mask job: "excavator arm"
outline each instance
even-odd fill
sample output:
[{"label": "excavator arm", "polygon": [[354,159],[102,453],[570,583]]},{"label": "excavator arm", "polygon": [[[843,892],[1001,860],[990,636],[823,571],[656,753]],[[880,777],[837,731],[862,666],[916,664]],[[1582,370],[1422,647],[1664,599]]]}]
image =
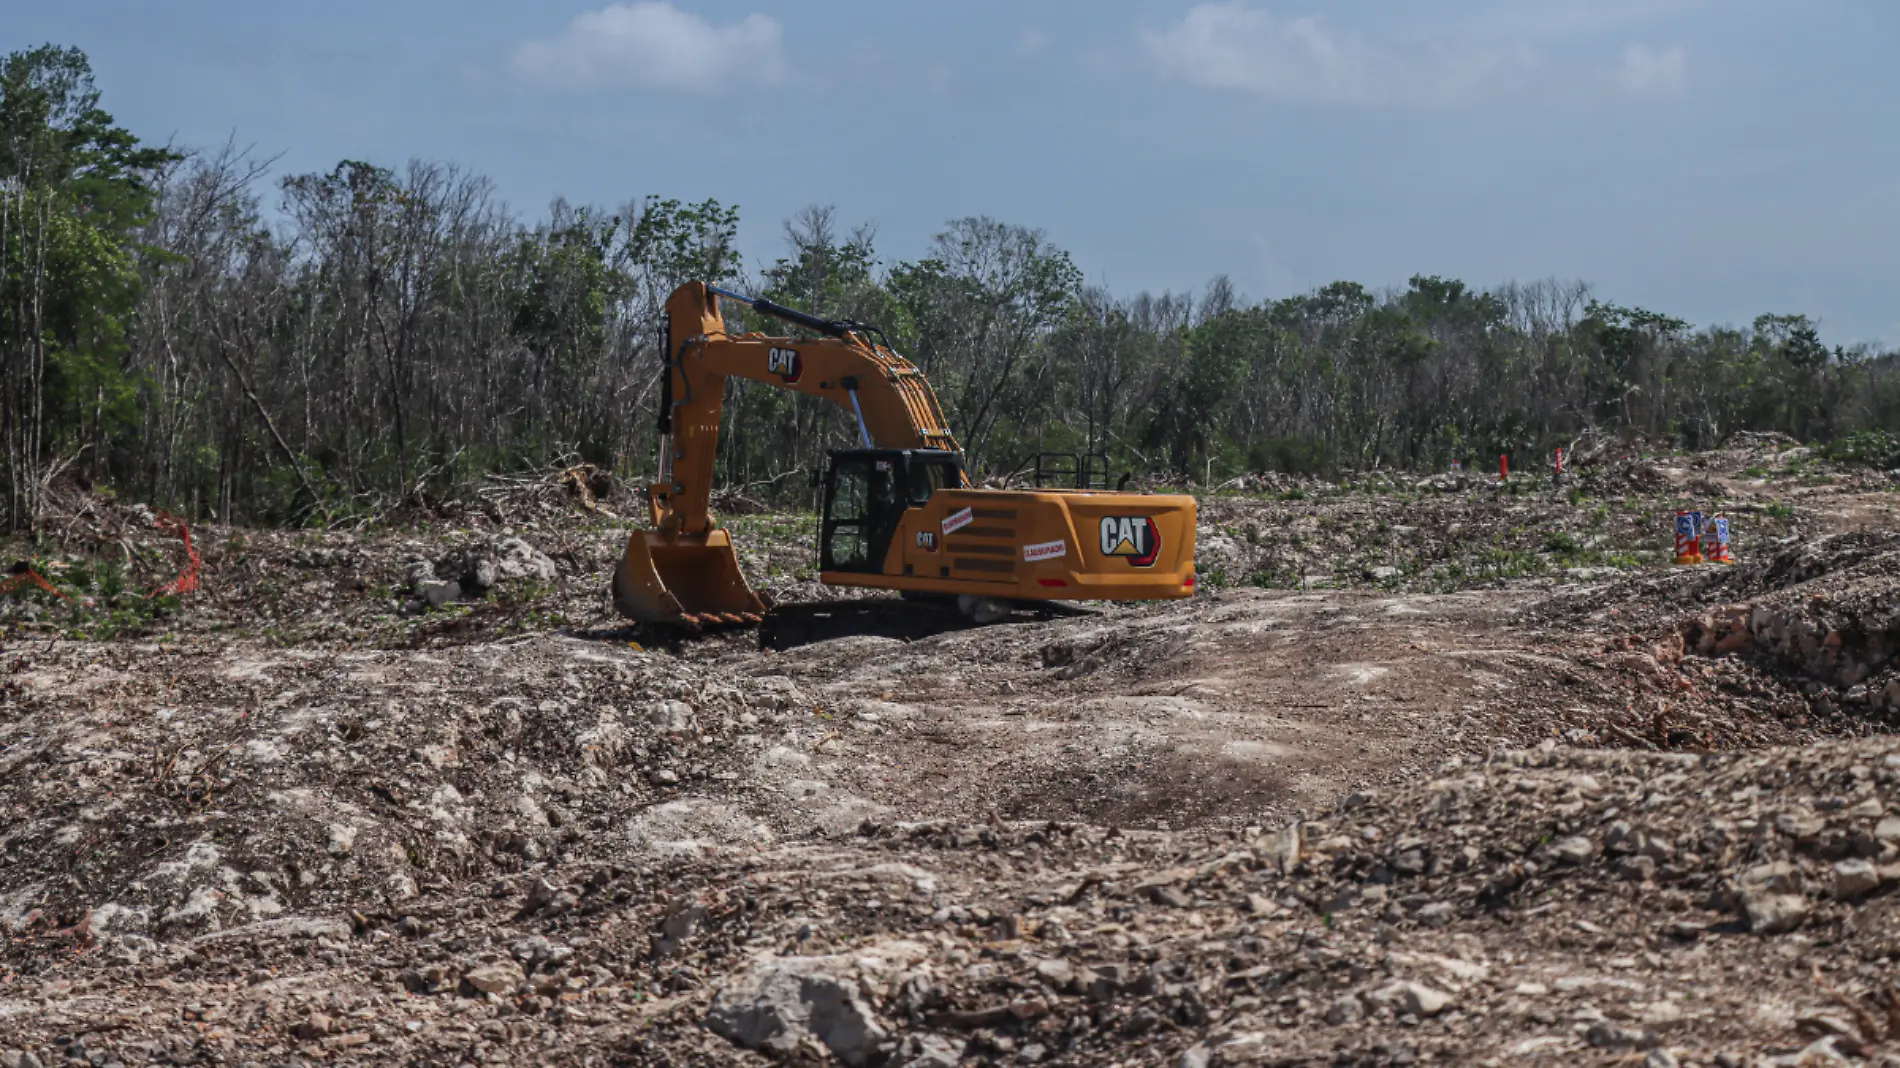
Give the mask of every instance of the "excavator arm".
[{"label": "excavator arm", "polygon": [[[659,478],[647,491],[653,530],[633,533],[612,581],[612,598],[620,614],[643,622],[691,624],[757,622],[765,607],[745,581],[727,532],[713,527],[710,506],[725,381],[732,376],[827,399],[852,413],[864,444],[958,451],[933,392],[921,372],[863,325],[827,320],[692,281],[681,286],[667,299],[660,432]],[[729,334],[718,302],[724,297],[821,335],[813,338]]]},{"label": "excavator arm", "polygon": [[[878,338],[874,329],[857,324],[831,321],[691,281],[673,292],[666,305],[667,338],[660,422],[660,478],[648,490],[653,524],[662,534],[699,536],[713,530],[709,508],[726,378],[737,377],[822,398],[840,406],[855,419],[864,447],[921,448],[960,451],[931,388],[919,370]],[[722,298],[740,301],[763,313],[823,335],[815,339],[728,333],[718,304]]]}]

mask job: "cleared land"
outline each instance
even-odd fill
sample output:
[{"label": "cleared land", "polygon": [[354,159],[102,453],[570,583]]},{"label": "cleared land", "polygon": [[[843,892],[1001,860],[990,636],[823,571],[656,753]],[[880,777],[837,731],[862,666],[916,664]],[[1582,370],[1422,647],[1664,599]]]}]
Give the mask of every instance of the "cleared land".
[{"label": "cleared land", "polygon": [[[1350,486],[1260,481],[1203,501],[1200,560],[1210,587],[1192,601],[979,627],[890,599],[841,597],[806,578],[809,519],[737,516],[747,568],[782,604],[766,628],[667,641],[608,619],[602,589],[623,535],[551,486],[513,490],[424,531],[308,534],[202,529],[204,588],[165,618],[133,603],[177,555],[138,512],[94,498],[61,534],[87,554],[49,576],[92,606],[34,595],[11,602],[0,671],[0,1052],[5,1062],[744,1063],[833,1059],[851,1064],[1745,1063],[1881,1056],[1900,1028],[1890,887],[1900,881],[1899,546],[1888,474],[1834,470],[1765,440],[1716,454],[1589,466],[1564,490],[1405,478]],[[1662,564],[1673,507],[1719,500],[1736,525],[1738,567],[1671,570]],[[416,612],[406,591],[487,557],[500,579],[481,602]],[[84,561],[129,558],[124,576]]]}]

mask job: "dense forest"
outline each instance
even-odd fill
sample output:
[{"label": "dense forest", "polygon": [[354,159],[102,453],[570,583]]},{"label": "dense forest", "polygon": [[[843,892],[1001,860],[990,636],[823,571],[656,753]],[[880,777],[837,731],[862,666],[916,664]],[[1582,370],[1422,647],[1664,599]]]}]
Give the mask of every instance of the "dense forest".
[{"label": "dense forest", "polygon": [[[273,175],[270,161],[234,147],[192,153],[144,144],[105,113],[83,53],[49,46],[8,55],[0,69],[0,408],[9,527],[31,526],[52,479],[78,479],[193,515],[237,522],[330,522],[442,501],[484,474],[583,459],[635,479],[653,470],[659,305],[680,280],[703,278],[823,315],[874,322],[931,377],[976,470],[1005,473],[1038,450],[1106,453],[1115,468],[1198,483],[1252,470],[1336,471],[1425,465],[1549,449],[1591,428],[1699,448],[1738,430],[1776,431],[1889,456],[1900,421],[1900,353],[1824,344],[1806,317],[1764,313],[1745,328],[1709,327],[1596,299],[1586,283],[1545,280],[1483,289],[1428,275],[1390,292],[1338,281],[1309,293],[1251,304],[1219,277],[1198,293],[1117,295],[1086,284],[1084,272],[1040,230],[981,217],[951,220],[918,259],[885,261],[869,228],[851,229],[821,206],[783,223],[783,258],[749,265],[736,253],[737,207],[646,196],[611,211],[557,202],[534,223],[511,214],[483,177],[446,164],[342,162],[326,173]],[[732,384],[721,477],[767,496],[854,439],[842,414],[785,392]]]}]

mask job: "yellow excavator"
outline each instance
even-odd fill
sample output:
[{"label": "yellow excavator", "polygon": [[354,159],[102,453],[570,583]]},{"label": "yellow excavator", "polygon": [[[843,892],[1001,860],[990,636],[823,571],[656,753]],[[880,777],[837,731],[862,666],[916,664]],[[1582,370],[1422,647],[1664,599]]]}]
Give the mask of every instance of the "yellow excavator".
[{"label": "yellow excavator", "polygon": [[[1116,492],[1091,487],[1090,464],[1079,461],[1062,470],[1077,474],[1078,488],[1021,490],[974,489],[933,391],[919,370],[894,350],[875,326],[826,319],[694,281],[673,291],[665,307],[659,475],[647,492],[652,529],[633,532],[611,582],[613,604],[627,618],[651,624],[690,625],[758,623],[767,609],[743,577],[728,531],[715,526],[709,512],[725,379],[735,376],[827,399],[854,416],[862,448],[829,453],[819,537],[820,579],[828,585],[901,590],[906,596],[951,598],[981,622],[996,618],[1020,602],[1179,599],[1194,594],[1195,501],[1189,496]],[[732,300],[816,335],[789,337],[728,333],[719,300]]]}]

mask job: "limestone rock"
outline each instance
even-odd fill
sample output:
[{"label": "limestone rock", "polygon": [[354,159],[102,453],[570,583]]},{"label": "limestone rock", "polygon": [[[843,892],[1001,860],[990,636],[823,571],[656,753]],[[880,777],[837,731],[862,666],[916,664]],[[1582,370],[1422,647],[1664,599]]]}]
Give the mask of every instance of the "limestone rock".
[{"label": "limestone rock", "polygon": [[521,538],[511,537],[498,540],[492,548],[494,555],[498,579],[503,580],[526,580],[542,582],[554,582],[558,576],[558,568],[552,559]]},{"label": "limestone rock", "polygon": [[525,980],[525,974],[520,965],[510,960],[502,960],[493,963],[480,965],[469,969],[463,976],[463,983],[475,991],[488,994],[504,995],[516,990]]},{"label": "limestone rock", "polygon": [[856,984],[843,977],[835,958],[781,957],[766,960],[716,995],[705,1020],[709,1029],[745,1048],[789,1056],[809,1034],[845,1064],[854,1066],[866,1063],[889,1034],[860,995]]},{"label": "limestone rock", "polygon": [[1833,896],[1840,901],[1855,901],[1876,891],[1881,885],[1881,875],[1872,863],[1863,859],[1845,859],[1834,864]]},{"label": "limestone rock", "polygon": [[1805,898],[1797,894],[1757,892],[1744,894],[1742,902],[1743,916],[1750,930],[1759,934],[1781,934],[1797,929],[1805,920],[1808,913],[1808,904]]},{"label": "limestone rock", "polygon": [[1452,1004],[1454,999],[1451,995],[1420,983],[1408,981],[1397,981],[1375,991],[1370,997],[1376,1003],[1389,1005],[1396,1012],[1423,1017],[1435,1016]]}]

